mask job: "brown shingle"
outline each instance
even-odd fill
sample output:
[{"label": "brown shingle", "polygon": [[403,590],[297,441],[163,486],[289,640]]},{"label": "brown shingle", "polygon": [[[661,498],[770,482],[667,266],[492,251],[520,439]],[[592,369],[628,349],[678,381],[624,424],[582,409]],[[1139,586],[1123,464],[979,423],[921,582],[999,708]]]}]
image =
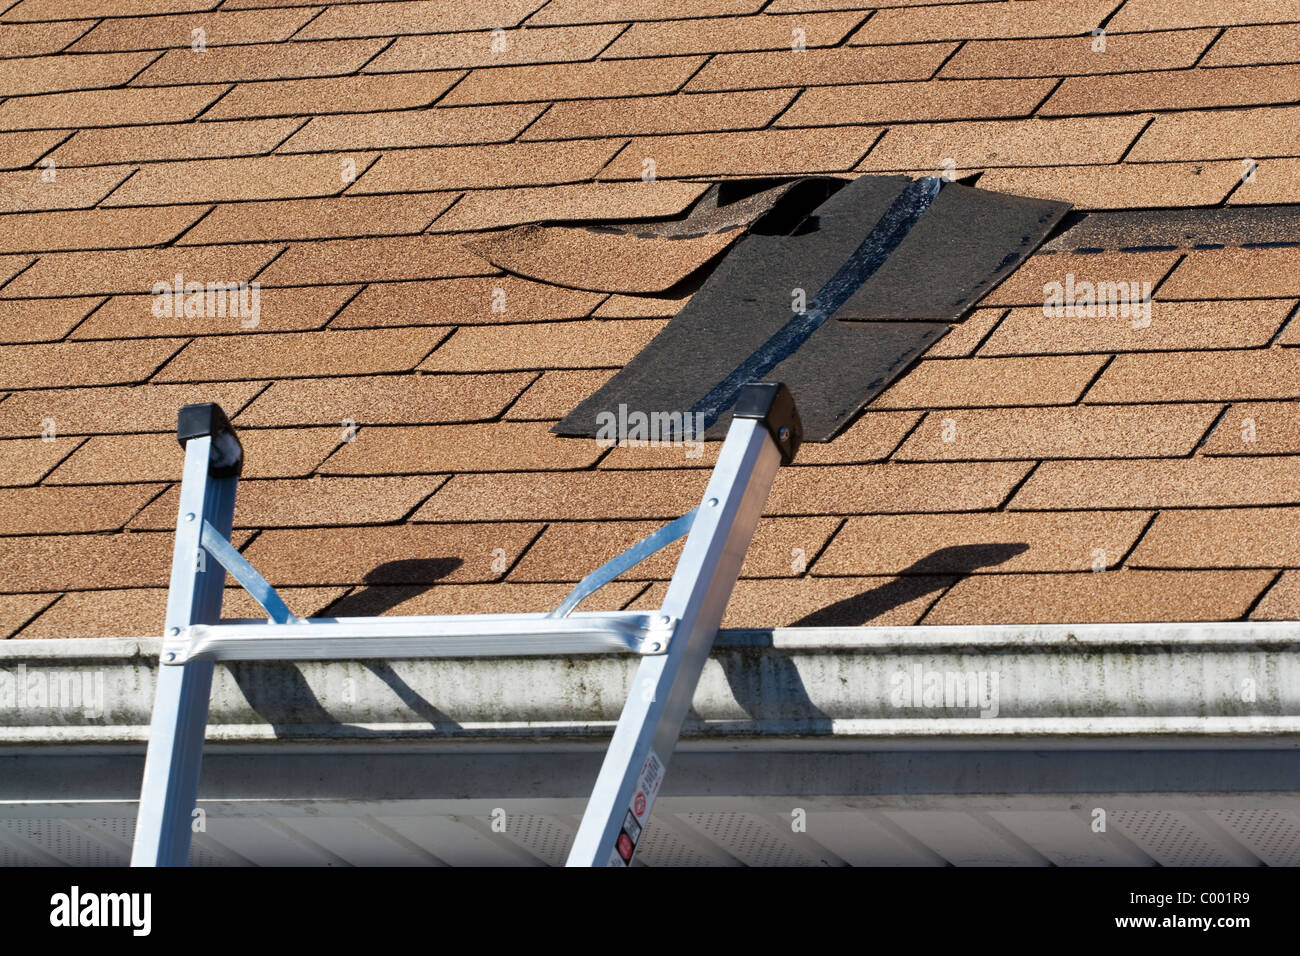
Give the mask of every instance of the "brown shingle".
[{"label": "brown shingle", "polygon": [[220,205],[181,238],[180,243],[200,245],[229,242],[320,239],[420,233],[454,200],[455,194],[431,194],[360,197],[345,196],[314,199],[296,199]]},{"label": "brown shingle", "polygon": [[166,587],[173,557],[174,535],[170,532],[138,533],[49,535],[0,539],[0,553],[6,569],[6,586],[18,591],[57,591],[70,589],[153,586]]},{"label": "brown shingle", "polygon": [[618,61],[589,61],[584,63],[507,66],[474,70],[449,93],[443,102],[448,105],[459,105],[590,98],[605,96],[636,96],[672,92],[680,88],[705,61],[704,57],[667,57],[653,59]]},{"label": "brown shingle", "polygon": [[249,281],[278,251],[276,247],[264,245],[226,245],[218,246],[110,251],[50,253],[42,256],[34,266],[3,288],[4,297],[28,297],[151,292],[158,281],[172,281],[175,274],[182,273],[187,281],[213,281],[232,282]]},{"label": "brown shingle", "polygon": [[22,595],[0,595],[0,638],[9,638],[54,601],[59,596],[55,594],[26,594]]},{"label": "brown shingle", "polygon": [[179,160],[259,155],[270,152],[300,125],[299,120],[273,119],[215,124],[187,123],[152,128],[149,135],[142,135],[140,129],[128,127],[79,131],[50,155],[59,167],[165,160]]},{"label": "brown shingle", "polygon": [[0,256],[0,286],[3,286],[20,273],[29,267],[35,260],[30,256],[15,256]]},{"label": "brown shingle", "polygon": [[374,153],[341,153],[320,155],[276,156],[155,163],[142,166],[132,178],[105,200],[106,205],[117,206],[329,196],[338,195],[353,182],[353,177],[361,175],[373,160]]},{"label": "brown shingle", "polygon": [[861,170],[941,170],[949,160],[960,170],[1004,166],[1073,165],[1117,162],[1147,122],[1144,116],[1119,116],[967,122],[910,125],[892,128],[859,166]]},{"label": "brown shingle", "polygon": [[[566,595],[568,584],[520,584],[503,582],[478,584],[436,584],[428,588],[376,586],[357,591],[332,606],[328,613],[340,616],[369,615],[426,615],[545,612],[555,608]],[[582,610],[618,610],[645,585],[632,583],[614,582],[589,597]]]},{"label": "brown shingle", "polygon": [[[380,524],[399,521],[445,480],[437,476],[412,477],[324,478],[244,481],[240,483],[234,518],[235,527],[258,528]],[[167,491],[131,522],[131,528],[160,530],[174,527],[179,499],[176,485]]]},{"label": "brown shingle", "polygon": [[984,575],[968,577],[954,586],[925,617],[925,624],[1005,624],[1152,621],[1234,620],[1240,618],[1271,579],[1270,571],[1165,572],[1161,571],[1117,571],[1102,573],[1033,575]]},{"label": "brown shingle", "polygon": [[967,120],[1029,116],[1051,88],[1053,81],[1048,79],[960,80],[870,84],[811,88],[805,91],[792,108],[780,117],[779,126],[804,126],[945,120]]},{"label": "brown shingle", "polygon": [[613,370],[553,370],[544,372],[509,409],[505,417],[510,420],[543,420],[554,421],[563,417],[579,403],[600,388],[613,375]]},{"label": "brown shingle", "polygon": [[7,486],[32,485],[38,482],[76,449],[81,439],[66,439],[50,441],[35,438],[0,440],[0,485]]},{"label": "brown shingle", "polygon": [[0,175],[0,212],[42,211],[90,208],[96,205],[131,174],[132,170],[126,167],[114,166],[92,169],[56,169],[53,181],[44,176],[45,170],[24,170]]},{"label": "brown shingle", "polygon": [[594,316],[600,318],[631,318],[670,317],[676,315],[692,296],[686,295],[678,297],[611,294],[595,312]]},{"label": "brown shingle", "polygon": [[1097,284],[1127,282],[1131,286],[1149,283],[1155,288],[1179,260],[1181,253],[1174,251],[1150,252],[1057,253],[1032,256],[1009,277],[980,301],[982,306],[1005,305],[1043,307],[1048,297],[1045,285],[1059,283],[1064,298],[1066,282],[1073,282],[1077,299],[1084,294],[1081,283],[1091,283],[1095,295]]},{"label": "brown shingle", "polygon": [[[90,438],[47,479],[46,484],[106,484],[129,482],[180,480],[184,457],[173,433],[157,434],[98,436]],[[341,429],[331,428],[247,429],[238,433],[246,455],[242,478],[286,478],[308,476],[340,442]]]},{"label": "brown shingle", "polygon": [[108,17],[131,16],[173,12],[210,10],[218,5],[219,0],[23,0],[5,11],[6,20],[33,21],[83,17]]},{"label": "brown shingle", "polygon": [[355,286],[304,289],[272,289],[258,292],[256,310],[242,308],[252,302],[251,291],[236,298],[237,293],[232,293],[222,302],[227,308],[216,310],[226,314],[183,315],[183,311],[170,317],[155,316],[153,310],[156,300],[154,296],[115,296],[99,309],[72,334],[73,339],[103,339],[172,336],[246,334],[256,329],[258,333],[321,328],[356,290]]},{"label": "brown shingle", "polygon": [[[166,588],[137,588],[126,590],[85,591],[66,594],[16,636],[25,639],[68,639],[111,636],[120,637],[155,636],[161,633],[165,621],[167,594]],[[292,611],[301,616],[316,615],[344,592],[342,588],[288,589],[280,594]],[[222,611],[225,618],[266,618],[265,613],[248,594],[237,588],[227,588]]]},{"label": "brown shingle", "polygon": [[862,157],[880,135],[880,130],[869,127],[841,127],[829,129],[773,129],[754,132],[701,134],[638,138],[633,140],[601,174],[601,179],[641,179],[652,160],[655,176],[665,177],[786,174],[847,171]]},{"label": "brown shingle", "polygon": [[439,583],[487,582],[500,579],[544,525],[532,523],[414,525],[272,530],[262,533],[243,553],[273,585],[359,585],[413,585]]},{"label": "brown shingle", "polygon": [[1123,73],[1141,70],[1190,68],[1216,35],[1216,30],[1180,30],[1144,33],[1106,35],[1105,50],[1094,50],[1096,38],[1090,35],[1035,39],[1001,39],[968,41],[946,64],[939,75],[944,78],[1022,77],[1104,73]]},{"label": "brown shingle", "polygon": [[600,469],[635,470],[674,468],[712,468],[716,462],[721,446],[720,442],[692,442],[674,444],[640,445],[619,444],[613,447],[600,463]]},{"label": "brown shingle", "polygon": [[1035,196],[1071,202],[1080,210],[1133,208],[1209,206],[1218,205],[1240,181],[1242,167],[1237,161],[1213,162],[1091,165],[992,169],[980,177],[979,186],[992,191]]},{"label": "brown shingle", "polygon": [[1263,107],[1254,109],[1195,111],[1159,115],[1141,137],[1126,158],[1134,162],[1165,161],[1172,157],[1182,160],[1229,159],[1241,162],[1243,158],[1258,158],[1272,156],[1294,156],[1300,153],[1300,107],[1273,108]]},{"label": "brown shingle", "polygon": [[4,217],[4,232],[0,234],[0,253],[88,249],[115,249],[161,245],[171,242],[208,210],[202,206],[171,206],[146,210],[97,209],[81,211],[57,211],[10,215]]},{"label": "brown shingle", "polygon": [[284,10],[264,9],[241,11],[209,12],[199,17],[194,14],[104,19],[69,48],[73,51],[154,50],[170,48],[191,48],[194,41],[193,31],[202,28],[204,45],[210,46],[285,41],[317,12],[309,8],[289,8]]},{"label": "brown shingle", "polygon": [[[276,382],[235,420],[237,427],[318,424],[401,424],[474,421],[495,418],[531,379],[530,374],[475,375],[471,389],[461,375],[410,375],[292,380]],[[0,429],[5,421],[0,403]]]},{"label": "brown shingle", "polygon": [[[117,530],[161,491],[163,484],[80,487],[38,486],[6,490],[0,498],[0,535],[55,534]],[[175,519],[175,507],[173,503],[171,524]]]},{"label": "brown shingle", "polygon": [[707,481],[707,474],[697,470],[680,469],[664,471],[588,472],[553,472],[526,474],[483,474],[454,476],[413,516],[415,521],[468,521],[675,518],[698,505]]},{"label": "brown shingle", "polygon": [[513,139],[541,113],[543,107],[535,104],[389,111],[359,115],[317,116],[279,149],[281,153],[323,150],[460,145],[470,143],[506,142]]},{"label": "brown shingle", "polygon": [[[63,49],[96,24],[91,20],[68,20],[70,21],[35,23],[7,23],[0,26],[0,57],[27,57],[55,53]],[[79,49],[75,43],[72,49]]]},{"label": "brown shingle", "polygon": [[1007,310],[1000,308],[978,308],[960,323],[951,327],[949,332],[927,350],[925,354],[926,358],[960,358],[972,356],[979,345],[1004,316]]},{"label": "brown shingle", "polygon": [[649,182],[615,183],[591,183],[531,188],[495,189],[467,192],[453,208],[433,224],[431,231],[479,230],[546,220],[611,220],[675,216],[682,212],[708,188],[706,184],[653,180]]},{"label": "brown shingle", "polygon": [[1009,505],[1015,509],[1062,509],[1092,507],[1114,507],[1145,508],[1291,504],[1300,499],[1300,457],[1234,458],[1198,458],[1185,459],[1080,461],[1044,461]]},{"label": "brown shingle", "polygon": [[602,298],[600,294],[568,289],[508,276],[371,284],[331,323],[331,328],[504,323],[577,318],[589,315]]},{"label": "brown shingle", "polygon": [[1201,66],[1210,67],[1276,63],[1293,63],[1300,59],[1300,23],[1255,26],[1234,27],[1225,31],[1201,62]]},{"label": "brown shingle", "polygon": [[579,100],[556,103],[522,136],[526,140],[565,139],[570,138],[753,129],[766,127],[795,96],[793,90],[759,90],[716,94],[678,94],[666,96]]},{"label": "brown shingle", "polygon": [[937,574],[1086,571],[1098,565],[1113,566],[1127,553],[1150,518],[1150,513],[1083,511],[1075,512],[881,516],[850,518],[812,569],[818,575]]},{"label": "brown shingle", "polygon": [[353,440],[344,444],[320,469],[323,474],[364,475],[441,472],[513,472],[543,470],[571,470],[592,466],[604,450],[591,439],[565,439],[550,434],[548,423],[496,422],[476,424],[362,428]]},{"label": "brown shingle", "polygon": [[59,342],[46,344],[12,345],[0,347],[0,387],[21,389],[112,384],[142,381],[179,349],[184,340],[172,339],[151,339],[139,341]]},{"label": "brown shingle", "polygon": [[108,53],[104,54],[62,55],[0,60],[0,95],[15,96],[110,87],[124,84],[148,65],[155,55],[148,53]]},{"label": "brown shingle", "polygon": [[664,323],[653,320],[589,320],[559,323],[462,327],[420,367],[426,371],[497,371],[556,368],[597,368],[626,364],[658,331]]},{"label": "brown shingle", "polygon": [[590,178],[608,162],[621,144],[616,141],[518,143],[465,147],[453,146],[430,149],[412,149],[386,153],[351,190],[351,194],[535,185],[582,181]]},{"label": "brown shingle", "polygon": [[607,58],[634,57],[773,50],[790,50],[798,40],[810,48],[836,46],[864,19],[862,11],[790,16],[771,16],[767,15],[634,23],[602,55]]},{"label": "brown shingle", "polygon": [[569,24],[634,20],[656,21],[754,13],[764,5],[764,0],[616,0],[594,5],[582,0],[553,0],[529,20],[529,25]]},{"label": "brown shingle", "polygon": [[205,120],[268,116],[300,116],[324,113],[352,114],[380,110],[394,110],[426,106],[437,100],[462,74],[453,73],[423,73],[398,76],[359,76],[250,82],[240,83],[203,116]]},{"label": "brown shingle", "polygon": [[1250,620],[1278,620],[1293,621],[1300,617],[1300,574],[1287,570],[1266,593],[1250,614]]},{"label": "brown shingle", "polygon": [[[931,576],[898,580],[882,577],[846,578],[803,578],[786,581],[741,580],[734,588],[721,625],[727,628],[763,628],[785,626],[848,627],[866,625],[902,627],[916,624],[933,602],[955,580],[951,577]],[[630,605],[629,609],[660,608],[665,596],[667,584],[656,584]]]},{"label": "brown shingle", "polygon": [[1300,295],[1300,247],[1276,248],[1237,248],[1191,251],[1160,289],[1160,297],[1170,299],[1208,299],[1215,298],[1292,297]]},{"label": "brown shingle", "polygon": [[0,300],[0,343],[6,344],[57,340],[62,338],[70,331],[102,300],[96,297],[86,298],[72,298],[20,300]]},{"label": "brown shingle", "polygon": [[331,284],[361,281],[379,281],[480,275],[495,273],[496,269],[464,248],[456,236],[421,236],[344,239],[307,242],[294,244],[258,278],[263,285]]},{"label": "brown shingle", "polygon": [[213,381],[238,379],[370,374],[411,370],[447,333],[445,329],[429,328],[354,330],[224,336],[196,339],[154,377],[160,382]]},{"label": "brown shingle", "polygon": [[725,54],[716,55],[686,86],[687,91],[716,91],[843,84],[860,84],[890,81],[928,79],[953,50],[954,44],[915,44],[894,47],[815,50]]},{"label": "brown shingle", "polygon": [[[1257,163],[1251,160],[1238,164],[1238,171],[1243,177],[1242,185],[1228,198],[1228,203],[1234,205],[1253,204],[1289,204],[1300,203],[1300,159],[1294,158],[1267,159]],[[1254,172],[1253,178],[1248,181],[1243,178],[1250,172]]]},{"label": "brown shingle", "polygon": [[920,461],[1053,458],[1175,457],[1190,454],[1223,408],[1219,405],[1179,405],[1128,406],[932,411],[893,458]]},{"label": "brown shingle", "polygon": [[764,512],[770,514],[850,514],[965,511],[997,508],[1031,467],[1024,462],[1003,463],[834,465],[816,468],[785,468],[776,478]]},{"label": "brown shingle", "polygon": [[885,44],[940,40],[995,39],[1089,33],[1117,7],[1117,0],[1044,0],[1027,6],[1014,0],[997,2],[908,7],[879,10],[849,40],[849,44]]},{"label": "brown shingle", "polygon": [[[568,522],[551,524],[510,574],[512,581],[577,581],[660,527],[658,522]],[[810,518],[766,518],[759,521],[740,573],[742,577],[796,577],[821,549],[840,522],[831,516]],[[682,548],[680,542],[658,552],[623,575],[621,580],[667,580],[671,578]]]},{"label": "brown shingle", "polygon": [[1300,82],[1300,65],[1230,68],[1212,70],[1200,69],[1067,78],[1041,109],[1042,115],[1053,116],[1233,106],[1248,106],[1290,103]]},{"label": "brown shingle", "polygon": [[1145,536],[1129,562],[1132,566],[1154,568],[1260,568],[1294,566],[1300,562],[1300,508],[1273,508],[1175,510],[1162,512]]},{"label": "brown shingle", "polygon": [[1293,402],[1236,403],[1220,421],[1203,447],[1203,453],[1209,455],[1251,455],[1300,454],[1300,405]]},{"label": "brown shingle", "polygon": [[875,409],[1043,405],[1048,404],[1074,404],[1105,361],[1101,356],[1065,356],[1024,359],[960,359],[923,361],[872,403]]},{"label": "brown shingle", "polygon": [[174,50],[167,52],[134,81],[135,86],[153,86],[272,79],[287,79],[344,75],[355,72],[383,48],[385,42],[375,39],[358,39],[262,44],[234,47],[217,47],[198,52],[192,50]]},{"label": "brown shingle", "polygon": [[1300,3],[1295,0],[1277,0],[1265,6],[1246,0],[1128,0],[1108,27],[1120,31],[1226,25],[1300,20]]},{"label": "brown shingle", "polygon": [[599,54],[623,29],[622,23],[605,25],[526,29],[438,34],[421,36],[402,36],[366,67],[366,72],[397,72],[421,70],[435,70],[587,60]]},{"label": "brown shingle", "polygon": [[176,123],[193,119],[226,91],[224,87],[217,85],[161,88],[121,88],[110,90],[58,93],[8,99],[0,107],[0,129],[69,129],[149,123]]},{"label": "brown shingle", "polygon": [[[798,467],[811,465],[868,463],[886,460],[921,416],[919,412],[869,412],[861,416],[831,443],[804,443],[799,450],[794,465]],[[706,442],[702,452],[697,444],[668,446],[615,446],[600,464],[601,468],[627,468],[714,467],[723,442]],[[565,412],[584,397],[585,393],[571,402]]]},{"label": "brown shingle", "polygon": [[51,130],[44,131],[0,132],[0,169],[16,169],[32,165],[44,154],[59,143],[67,134],[63,131]]},{"label": "brown shingle", "polygon": [[1289,349],[1268,350],[1154,353],[1118,356],[1087,394],[1089,402],[1133,402],[1274,399],[1300,397],[1300,353]]},{"label": "brown shingle", "polygon": [[[1145,328],[1133,328],[1138,319],[1108,318],[1064,320],[1044,320],[1029,310],[1016,310],[982,350],[980,354],[1008,354],[1023,350],[1056,352],[1121,350],[1130,351],[1259,347],[1267,344],[1294,304],[1286,300],[1268,300],[1193,302],[1157,302],[1152,303],[1152,324]],[[1048,322],[1056,323],[1054,331],[1047,331]]]},{"label": "brown shingle", "polygon": [[1064,317],[1044,316],[1042,308],[1012,309],[980,351],[980,356],[1127,351],[1156,351],[1223,348],[1257,348],[1267,345],[1290,311],[1292,303],[1286,300],[1210,301],[1166,302],[1159,299],[1151,303],[1150,325],[1134,328],[1144,320],[1141,316],[1108,315]]},{"label": "brown shingle", "polygon": [[[7,436],[38,436],[45,430],[44,420],[53,419],[57,435],[100,434],[170,430],[176,428],[177,412],[181,405],[205,401],[217,402],[232,416],[266,385],[263,381],[222,384],[182,385],[146,385],[22,392],[14,394],[0,404],[0,434]],[[122,347],[110,344],[106,357],[111,360]]]},{"label": "brown shingle", "polygon": [[744,233],[744,226],[688,237],[676,237],[631,235],[578,227],[550,226],[525,226],[465,241],[466,247],[507,271],[563,286],[603,292],[654,294],[670,290],[733,244]]},{"label": "brown shingle", "polygon": [[[469,6],[455,0],[407,0],[403,2],[354,3],[330,6],[299,34],[300,38],[312,38],[357,36],[385,36],[513,27],[537,7],[537,0],[481,0]],[[226,8],[263,6],[267,0],[237,0],[233,4],[228,3]]]}]

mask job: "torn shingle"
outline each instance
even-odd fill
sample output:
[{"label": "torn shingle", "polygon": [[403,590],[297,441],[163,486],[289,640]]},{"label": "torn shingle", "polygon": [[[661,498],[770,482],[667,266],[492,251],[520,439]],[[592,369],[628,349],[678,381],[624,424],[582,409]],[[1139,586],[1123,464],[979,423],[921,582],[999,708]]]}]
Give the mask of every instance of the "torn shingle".
[{"label": "torn shingle", "polygon": [[829,441],[869,401],[1033,250],[1067,209],[1062,204],[1001,196],[933,179],[912,182],[904,177],[862,177],[810,210],[806,219],[792,221],[790,235],[750,235],[737,246],[654,342],[622,371],[556,426],[558,434],[598,436],[608,416],[628,409],[644,415],[677,413],[678,431],[686,427],[681,415],[702,415],[689,429],[708,428],[719,438],[729,419],[724,415],[744,381],[784,381],[797,396],[806,441]]}]

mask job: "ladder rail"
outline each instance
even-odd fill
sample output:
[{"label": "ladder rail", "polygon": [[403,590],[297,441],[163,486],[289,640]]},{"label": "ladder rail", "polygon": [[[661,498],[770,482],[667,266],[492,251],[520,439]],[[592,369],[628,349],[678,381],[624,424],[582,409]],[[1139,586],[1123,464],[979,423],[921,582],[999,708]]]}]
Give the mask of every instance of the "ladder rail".
[{"label": "ladder rail", "polygon": [[567,866],[630,866],[710,651],[782,455],[762,421],[736,418],[732,424],[667,593],[661,614],[679,619],[667,654],[641,660],[568,858]]},{"label": "ladder rail", "polygon": [[[132,857],[132,866],[184,866],[188,862],[192,816],[197,796],[214,665],[209,661],[196,661],[181,667],[159,667]],[[207,523],[228,538],[231,529],[238,475],[213,475],[214,435],[191,437],[185,444],[185,459],[165,624],[166,635],[177,635],[192,625],[214,623],[220,619],[226,569],[213,560],[211,570],[201,545],[202,527]]]}]

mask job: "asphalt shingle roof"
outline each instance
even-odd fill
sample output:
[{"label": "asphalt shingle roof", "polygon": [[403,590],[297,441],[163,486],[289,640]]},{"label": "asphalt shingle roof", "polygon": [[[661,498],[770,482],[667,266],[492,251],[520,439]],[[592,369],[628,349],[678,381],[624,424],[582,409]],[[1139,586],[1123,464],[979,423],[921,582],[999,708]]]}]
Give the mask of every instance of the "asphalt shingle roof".
[{"label": "asphalt shingle roof", "polygon": [[[491,230],[537,222],[678,216],[718,177],[895,172],[976,176],[981,188],[1070,201],[1082,212],[1264,206],[1300,202],[1300,3],[1293,0],[1039,0],[856,4],[851,0],[446,0],[311,4],[273,0],[0,0],[0,638],[155,635],[161,626],[182,455],[170,435],[180,403],[220,401],[249,451],[234,537],[300,614],[546,610],[599,561],[698,501],[716,450],[688,460],[679,448],[615,448],[551,436],[547,429],[645,345],[686,300],[681,292],[652,297],[615,292],[582,291],[506,275],[464,245]],[[725,623],[734,626],[1295,618],[1300,612],[1300,234],[1254,246],[1248,234],[1219,248],[1125,244],[1081,253],[1067,244],[1032,257],[830,445],[810,446],[778,477]],[[1152,319],[1044,317],[1043,284],[1074,280],[1152,282]],[[259,325],[224,316],[153,315],[152,287],[180,273],[186,280],[261,283]],[[648,563],[589,601],[592,607],[653,606],[671,570],[671,555]],[[229,613],[252,614],[251,603],[232,590]]]}]

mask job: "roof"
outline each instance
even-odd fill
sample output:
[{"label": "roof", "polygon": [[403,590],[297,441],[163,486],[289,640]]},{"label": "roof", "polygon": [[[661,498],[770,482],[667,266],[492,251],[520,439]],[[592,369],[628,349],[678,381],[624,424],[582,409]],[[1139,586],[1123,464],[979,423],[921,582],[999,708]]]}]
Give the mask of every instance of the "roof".
[{"label": "roof", "polygon": [[[505,275],[464,245],[488,231],[533,221],[634,219],[679,215],[718,177],[896,172],[974,176],[982,188],[1073,202],[1077,211],[1276,208],[1300,200],[1300,3],[1110,0],[853,5],[852,0],[490,0],[297,5],[260,0],[19,0],[0,12],[0,589],[0,635],[31,638],[155,635],[162,623],[182,458],[172,433],[179,404],[216,400],[230,413],[248,452],[234,539],[298,614],[547,610],[602,559],[698,502],[712,460],[662,448],[602,448],[548,430],[651,340],[684,299],[581,291]],[[726,627],[1292,619],[1300,599],[1300,336],[1291,324],[1300,294],[1300,231],[1167,246],[1126,238],[1080,253],[1067,233],[1022,266],[831,444],[809,446],[779,475],[724,623]],[[1065,278],[1153,283],[1152,321],[1044,318],[1043,286]],[[261,284],[260,322],[153,315],[153,284],[174,277]],[[669,551],[588,600],[590,608],[657,606],[676,553]],[[232,589],[228,613],[253,614],[252,601]]]}]

